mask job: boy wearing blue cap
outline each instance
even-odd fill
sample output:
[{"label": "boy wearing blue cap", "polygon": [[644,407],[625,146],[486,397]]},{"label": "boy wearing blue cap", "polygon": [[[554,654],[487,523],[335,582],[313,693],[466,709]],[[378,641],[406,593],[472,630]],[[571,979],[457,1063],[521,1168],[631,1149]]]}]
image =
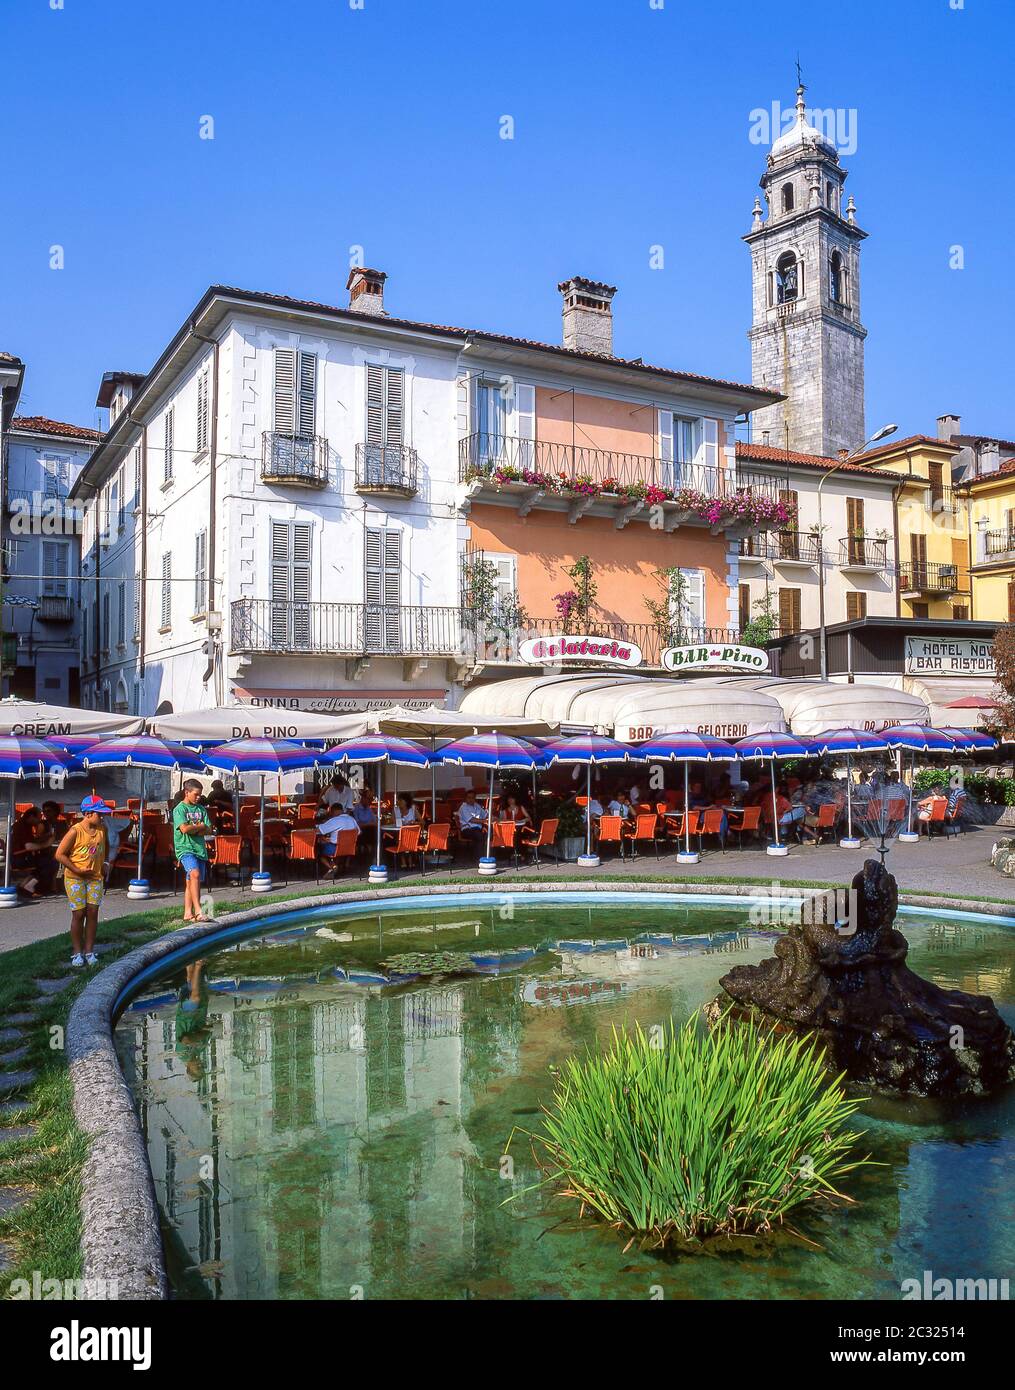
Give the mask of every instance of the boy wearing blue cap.
[{"label": "boy wearing blue cap", "polygon": [[80,804],[82,820],[67,831],[56,850],[56,860],[63,866],[65,890],[71,907],[72,966],[96,965],[99,961],[94,951],[99,909],[103,897],[106,867],[109,856],[109,838],[103,817],[110,815],[110,808],[98,797],[88,796]]}]

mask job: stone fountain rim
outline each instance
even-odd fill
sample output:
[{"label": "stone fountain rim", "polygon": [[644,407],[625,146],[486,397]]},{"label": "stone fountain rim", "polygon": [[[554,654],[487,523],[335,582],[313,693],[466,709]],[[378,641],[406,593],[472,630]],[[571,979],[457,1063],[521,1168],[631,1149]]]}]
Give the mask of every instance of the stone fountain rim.
[{"label": "stone fountain rim", "polygon": [[[279,915],[339,905],[373,904],[403,898],[500,894],[513,897],[579,891],[590,896],[618,894],[692,898],[769,899],[752,884],[660,883],[570,879],[537,883],[441,884],[374,889],[360,888],[264,904],[223,915],[207,925],[181,927],[139,947],[97,972],[72,1006],[65,1033],[75,1118],[89,1142],[81,1179],[82,1256],[86,1295],[93,1299],[164,1300],[170,1297],[153,1177],[137,1111],[119,1063],[113,1039],[113,1008],[141,973],[204,940],[212,941],[237,927]],[[958,906],[956,900],[931,894],[899,893],[899,908],[917,913],[946,911],[952,917],[987,918],[1015,927],[1015,918],[987,910],[987,905]],[[779,900],[784,902],[826,889],[784,887]]]}]

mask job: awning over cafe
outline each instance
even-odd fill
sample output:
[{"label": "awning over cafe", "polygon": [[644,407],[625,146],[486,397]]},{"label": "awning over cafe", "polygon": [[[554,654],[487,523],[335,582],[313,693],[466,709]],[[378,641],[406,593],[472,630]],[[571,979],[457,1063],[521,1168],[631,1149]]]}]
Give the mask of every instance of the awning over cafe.
[{"label": "awning over cafe", "polygon": [[295,709],[241,705],[236,705],[154,716],[147,721],[152,732],[182,742],[223,742],[238,738],[260,738],[308,740],[335,740],[360,736],[373,728],[368,714],[329,715]]},{"label": "awning over cafe", "polygon": [[[853,728],[873,732],[888,726],[904,723],[926,724],[929,719],[928,703],[915,694],[885,685],[814,680],[729,677],[726,682],[730,688],[765,693],[779,702],[791,731],[800,736],[816,735],[839,728]],[[946,718],[934,722],[947,723]]]},{"label": "awning over cafe", "polygon": [[44,738],[66,735],[127,735],[139,733],[143,726],[143,719],[133,716],[60,706],[11,697],[0,700],[0,735],[15,735]]},{"label": "awning over cafe", "polygon": [[521,737],[550,735],[558,731],[559,725],[540,719],[478,716],[461,711],[447,710],[434,706],[421,710],[393,706],[388,710],[372,713],[368,717],[377,731],[405,738],[455,738],[468,732],[486,732],[495,730]]},{"label": "awning over cafe", "polygon": [[[977,729],[981,728],[983,711],[995,707],[995,682],[993,677],[967,676],[951,680],[935,677],[921,677],[911,676],[906,678],[906,688],[926,702],[930,710],[930,721],[933,725]],[[955,701],[965,702],[956,706]]]}]

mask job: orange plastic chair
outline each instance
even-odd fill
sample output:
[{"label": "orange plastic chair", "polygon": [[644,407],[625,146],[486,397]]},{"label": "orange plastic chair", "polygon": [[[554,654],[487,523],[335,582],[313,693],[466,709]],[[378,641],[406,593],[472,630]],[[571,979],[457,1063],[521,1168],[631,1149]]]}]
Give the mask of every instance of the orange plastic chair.
[{"label": "orange plastic chair", "polygon": [[303,801],[298,805],[296,817],[297,822],[302,824],[306,822],[313,823],[316,817],[317,811],[317,807],[316,802]]},{"label": "orange plastic chair", "polygon": [[598,843],[600,850],[604,844],[614,843],[618,846],[621,859],[625,857],[624,852],[623,819],[619,816],[604,815],[600,818],[598,828]]},{"label": "orange plastic chair", "polygon": [[241,871],[241,857],[243,842],[243,837],[239,835],[217,835],[211,846],[210,864],[214,868],[234,867]]},{"label": "orange plastic chair", "polygon": [[17,816],[19,816],[32,809],[35,803],[31,802],[15,802],[15,812]]},{"label": "orange plastic chair", "polygon": [[518,843],[518,823],[511,821],[495,821],[492,828],[491,851],[494,852],[498,849],[506,850],[512,854],[515,866],[519,866]]},{"label": "orange plastic chair", "polygon": [[289,851],[288,860],[295,862],[312,862],[315,870],[315,881],[319,881],[319,859],[317,849],[317,830],[312,826],[308,828],[294,828],[291,832],[289,838]]},{"label": "orange plastic chair", "polygon": [[824,802],[819,805],[816,824],[814,828],[820,844],[826,833],[834,838],[840,815],[840,807],[835,802]]},{"label": "orange plastic chair", "polygon": [[928,838],[933,834],[932,828],[935,825],[940,825],[943,834],[948,800],[944,797],[935,797],[931,803],[929,819],[917,818],[917,824],[921,830],[925,828]]},{"label": "orange plastic chair", "polygon": [[359,842],[359,830],[346,829],[339,832],[336,838],[336,848],[332,860],[334,866],[340,860],[345,861],[345,867],[356,856]]},{"label": "orange plastic chair", "polygon": [[637,815],[633,824],[629,821],[624,821],[622,832],[630,843],[633,856],[637,856],[637,844],[648,842],[652,843],[657,859],[659,854],[657,835],[657,828],[659,820],[658,813],[642,814]]},{"label": "orange plastic chair", "polygon": [[725,854],[725,838],[723,834],[723,822],[724,812],[722,808],[708,808],[703,813],[698,829],[699,847],[705,835],[716,835],[719,839],[722,853]]},{"label": "orange plastic chair", "polygon": [[521,841],[524,846],[532,851],[533,862],[537,868],[541,866],[541,861],[538,852],[540,848],[549,848],[555,844],[559,823],[559,818],[547,818],[541,822],[538,833],[527,827],[521,830]]},{"label": "orange plastic chair", "polygon": [[963,832],[962,819],[964,813],[965,799],[965,793],[957,797],[954,806],[950,811],[946,807],[945,820],[945,825],[953,827],[956,833]]},{"label": "orange plastic chair", "polygon": [[[450,853],[450,839],[452,827],[450,821],[432,823],[426,827],[425,838],[422,848],[421,864],[424,874],[426,870],[426,856],[432,854],[436,856],[442,853]],[[439,861],[435,858],[435,868]],[[453,858],[450,871],[453,870]]]},{"label": "orange plastic chair", "polygon": [[743,849],[743,836],[746,831],[753,836],[757,835],[760,827],[761,817],[761,808],[757,806],[749,806],[743,808],[739,824],[730,827],[738,836],[738,847]]},{"label": "orange plastic chair", "polygon": [[402,855],[415,856],[421,853],[420,843],[423,827],[417,824],[399,827],[393,838],[390,831],[387,837],[388,843],[384,845],[385,852],[398,856]]}]

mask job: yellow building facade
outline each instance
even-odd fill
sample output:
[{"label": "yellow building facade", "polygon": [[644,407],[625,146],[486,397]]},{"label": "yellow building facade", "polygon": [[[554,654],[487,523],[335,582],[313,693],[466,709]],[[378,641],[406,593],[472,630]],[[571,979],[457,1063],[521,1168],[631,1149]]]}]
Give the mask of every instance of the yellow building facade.
[{"label": "yellow building facade", "polygon": [[964,485],[968,506],[971,543],[972,617],[980,620],[1015,622],[1015,459],[1002,464],[997,471],[972,480]]},{"label": "yellow building facade", "polygon": [[972,608],[970,501],[968,489],[952,484],[952,462],[957,448],[951,440],[913,435],[858,456],[856,461],[899,476],[900,484],[895,497],[895,561],[898,577],[898,616],[927,619],[987,617]]}]

